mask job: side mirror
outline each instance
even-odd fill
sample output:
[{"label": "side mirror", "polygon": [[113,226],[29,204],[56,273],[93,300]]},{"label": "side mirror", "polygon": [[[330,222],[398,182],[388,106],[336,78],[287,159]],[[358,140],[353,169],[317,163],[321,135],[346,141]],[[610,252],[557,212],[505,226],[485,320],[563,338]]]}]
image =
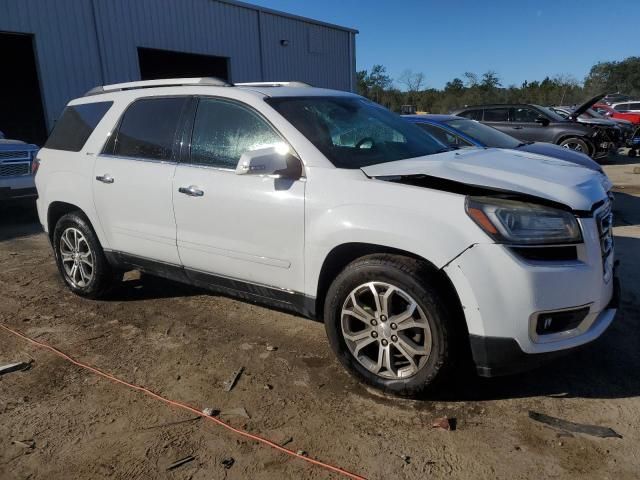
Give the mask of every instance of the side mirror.
[{"label": "side mirror", "polygon": [[535,123],[541,124],[543,126],[548,126],[550,122],[546,117],[544,117],[540,116],[535,119]]},{"label": "side mirror", "polygon": [[276,176],[280,178],[299,179],[302,174],[302,168],[300,160],[290,153],[287,145],[275,146],[248,151],[242,154],[235,171],[236,175],[257,175]]}]

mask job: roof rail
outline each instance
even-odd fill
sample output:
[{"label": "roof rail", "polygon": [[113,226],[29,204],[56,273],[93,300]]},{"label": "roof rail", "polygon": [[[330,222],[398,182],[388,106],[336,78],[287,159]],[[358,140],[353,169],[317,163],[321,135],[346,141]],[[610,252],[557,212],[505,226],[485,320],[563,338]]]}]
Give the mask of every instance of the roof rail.
[{"label": "roof rail", "polygon": [[304,82],[298,81],[288,81],[290,82],[282,81],[274,81],[272,82],[252,82],[238,83],[234,84],[235,86],[252,87],[295,87],[297,88],[312,87],[312,85]]},{"label": "roof rail", "polygon": [[100,86],[95,87],[86,92],[84,96],[96,95],[109,92],[149,88],[173,86],[232,86],[234,85],[221,79],[213,77],[197,77],[195,78],[182,78],[162,79],[141,81],[129,82]]}]

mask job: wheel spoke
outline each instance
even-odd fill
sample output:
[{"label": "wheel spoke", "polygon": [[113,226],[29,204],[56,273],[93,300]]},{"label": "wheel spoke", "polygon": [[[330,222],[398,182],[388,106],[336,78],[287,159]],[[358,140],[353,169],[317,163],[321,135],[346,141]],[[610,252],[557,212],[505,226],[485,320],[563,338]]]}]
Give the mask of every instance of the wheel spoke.
[{"label": "wheel spoke", "polygon": [[82,262],[78,264],[78,268],[81,276],[82,281],[84,281],[86,285],[90,281],[91,275],[85,271],[85,268],[83,263]]},{"label": "wheel spoke", "polygon": [[73,262],[73,254],[68,252],[65,252],[61,251],[61,256],[62,262]]},{"label": "wheel spoke", "polygon": [[73,251],[73,247],[67,237],[68,235],[68,231],[61,236],[61,239],[64,244],[65,244],[69,251]]},{"label": "wheel spoke", "polygon": [[406,360],[410,363],[412,371],[417,371],[418,368],[416,363],[413,357],[410,353],[406,351],[402,344],[396,342],[395,346],[398,351]]},{"label": "wheel spoke", "polygon": [[397,315],[391,316],[390,321],[399,325],[409,319],[413,316],[417,306],[416,302],[411,301],[407,307],[405,311]]},{"label": "wheel spoke", "polygon": [[88,252],[80,254],[80,258],[81,262],[89,266],[89,267],[93,267],[93,262],[91,252]]},{"label": "wheel spoke", "polygon": [[426,356],[429,352],[425,346],[421,346],[416,344],[411,340],[403,336],[399,336],[398,339],[397,345],[405,350],[410,354],[416,356]]},{"label": "wheel spoke", "polygon": [[365,321],[371,320],[374,317],[370,314],[363,308],[359,305],[356,298],[355,293],[351,293],[350,297],[352,304],[353,312],[357,313],[357,314],[366,319]]},{"label": "wheel spoke", "polygon": [[74,229],[72,230],[73,234],[73,240],[74,250],[78,252],[79,246],[78,231]]},{"label": "wheel spoke", "polygon": [[413,328],[418,328],[425,329],[428,325],[427,321],[421,322],[423,321],[419,322],[414,320],[409,320],[405,321],[401,321],[397,326],[397,331],[401,331]]},{"label": "wheel spoke", "polygon": [[359,353],[362,349],[376,341],[376,340],[369,335],[367,335],[367,337],[359,339],[359,340],[355,342],[356,345],[353,351],[354,355],[357,357]]},{"label": "wheel spoke", "polygon": [[369,288],[371,291],[373,295],[375,303],[375,308],[376,312],[381,313],[381,306],[380,295],[377,290],[374,283],[372,282],[370,283],[369,284]]},{"label": "wheel spoke", "polygon": [[381,302],[381,314],[385,315],[388,319],[390,317],[389,310],[389,302],[391,297],[395,291],[395,287],[390,286],[385,292],[384,294],[380,296]]}]

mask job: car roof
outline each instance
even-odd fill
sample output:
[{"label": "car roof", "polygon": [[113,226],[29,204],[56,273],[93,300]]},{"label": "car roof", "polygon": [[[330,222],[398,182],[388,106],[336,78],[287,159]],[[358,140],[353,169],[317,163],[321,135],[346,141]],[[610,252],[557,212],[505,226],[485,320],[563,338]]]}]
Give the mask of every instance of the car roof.
[{"label": "car roof", "polygon": [[87,92],[83,98],[99,96],[103,99],[108,95],[116,95],[120,92],[145,92],[144,96],[165,95],[168,89],[175,91],[197,88],[199,90],[215,90],[217,95],[229,88],[268,97],[297,97],[320,96],[358,96],[350,92],[314,87],[304,82],[292,81],[281,82],[277,81],[240,83],[232,84],[220,79],[211,77],[195,77],[193,78],[173,78],[128,82],[95,87]]},{"label": "car roof", "polygon": [[467,120],[463,117],[460,117],[455,115],[441,114],[414,114],[412,115],[402,115],[402,117],[411,120],[419,121],[422,120],[428,120],[436,122],[444,122],[452,120]]},{"label": "car roof", "polygon": [[544,108],[539,105],[535,104],[513,103],[506,104],[492,104],[472,105],[466,106],[455,111],[460,111],[469,109],[484,108],[503,107],[501,108],[508,107],[529,107]]},{"label": "car roof", "polygon": [[612,103],[611,106],[614,107],[621,104],[634,103],[639,103],[640,101],[640,100],[633,100],[629,99],[631,100],[619,101],[621,102]]}]

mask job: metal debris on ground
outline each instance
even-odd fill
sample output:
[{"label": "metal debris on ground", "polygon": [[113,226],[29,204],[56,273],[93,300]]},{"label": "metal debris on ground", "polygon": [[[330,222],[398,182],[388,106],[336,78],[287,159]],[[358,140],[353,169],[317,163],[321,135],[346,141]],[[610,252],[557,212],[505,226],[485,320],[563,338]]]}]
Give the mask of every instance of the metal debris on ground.
[{"label": "metal debris on ground", "polygon": [[609,427],[604,427],[577,423],[553,417],[533,411],[529,411],[528,416],[533,420],[567,432],[581,433],[602,438],[622,438],[622,436]]},{"label": "metal debris on ground", "polygon": [[456,418],[442,417],[434,420],[432,424],[432,428],[436,428],[441,429],[448,431],[455,430],[456,426]]},{"label": "metal debris on ground", "polygon": [[194,460],[195,460],[195,457],[191,456],[187,456],[173,463],[168,467],[167,466],[167,471],[169,471],[177,468],[181,466]]},{"label": "metal debris on ground", "polygon": [[21,371],[28,370],[31,366],[32,361],[28,362],[20,362],[8,364],[0,366],[0,375],[17,371]]},{"label": "metal debris on ground", "polygon": [[274,387],[270,384],[265,384],[264,387],[265,390],[272,390],[273,388]]},{"label": "metal debris on ground", "polygon": [[237,382],[240,376],[243,372],[245,367],[241,367],[237,370],[236,370],[228,380],[224,382],[224,386],[223,390],[226,392],[230,392],[233,389]]},{"label": "metal debris on ground", "polygon": [[266,350],[269,351],[275,351],[279,348],[277,346],[269,345],[267,345]]},{"label": "metal debris on ground", "polygon": [[34,449],[35,447],[35,441],[33,440],[12,440],[11,443],[28,449]]},{"label": "metal debris on ground", "polygon": [[303,456],[307,456],[308,454],[307,452],[301,449],[296,452],[299,455]]},{"label": "metal debris on ground", "polygon": [[402,454],[400,457],[405,463],[406,464],[410,464],[411,462],[411,457],[407,455]]},{"label": "metal debris on ground", "polygon": [[281,446],[285,446],[293,441],[293,437],[289,437],[280,443]]},{"label": "metal debris on ground", "polygon": [[222,417],[232,417],[230,416],[243,417],[248,419],[252,418],[250,416],[244,407],[238,407],[236,408],[228,409],[221,412],[220,415]]},{"label": "metal debris on ground", "polygon": [[202,410],[202,413],[207,416],[217,416],[221,413],[220,412],[219,410],[208,407]]},{"label": "metal debris on ground", "polygon": [[235,459],[232,457],[227,458],[223,459],[221,463],[225,469],[230,469],[234,464],[235,463]]}]

